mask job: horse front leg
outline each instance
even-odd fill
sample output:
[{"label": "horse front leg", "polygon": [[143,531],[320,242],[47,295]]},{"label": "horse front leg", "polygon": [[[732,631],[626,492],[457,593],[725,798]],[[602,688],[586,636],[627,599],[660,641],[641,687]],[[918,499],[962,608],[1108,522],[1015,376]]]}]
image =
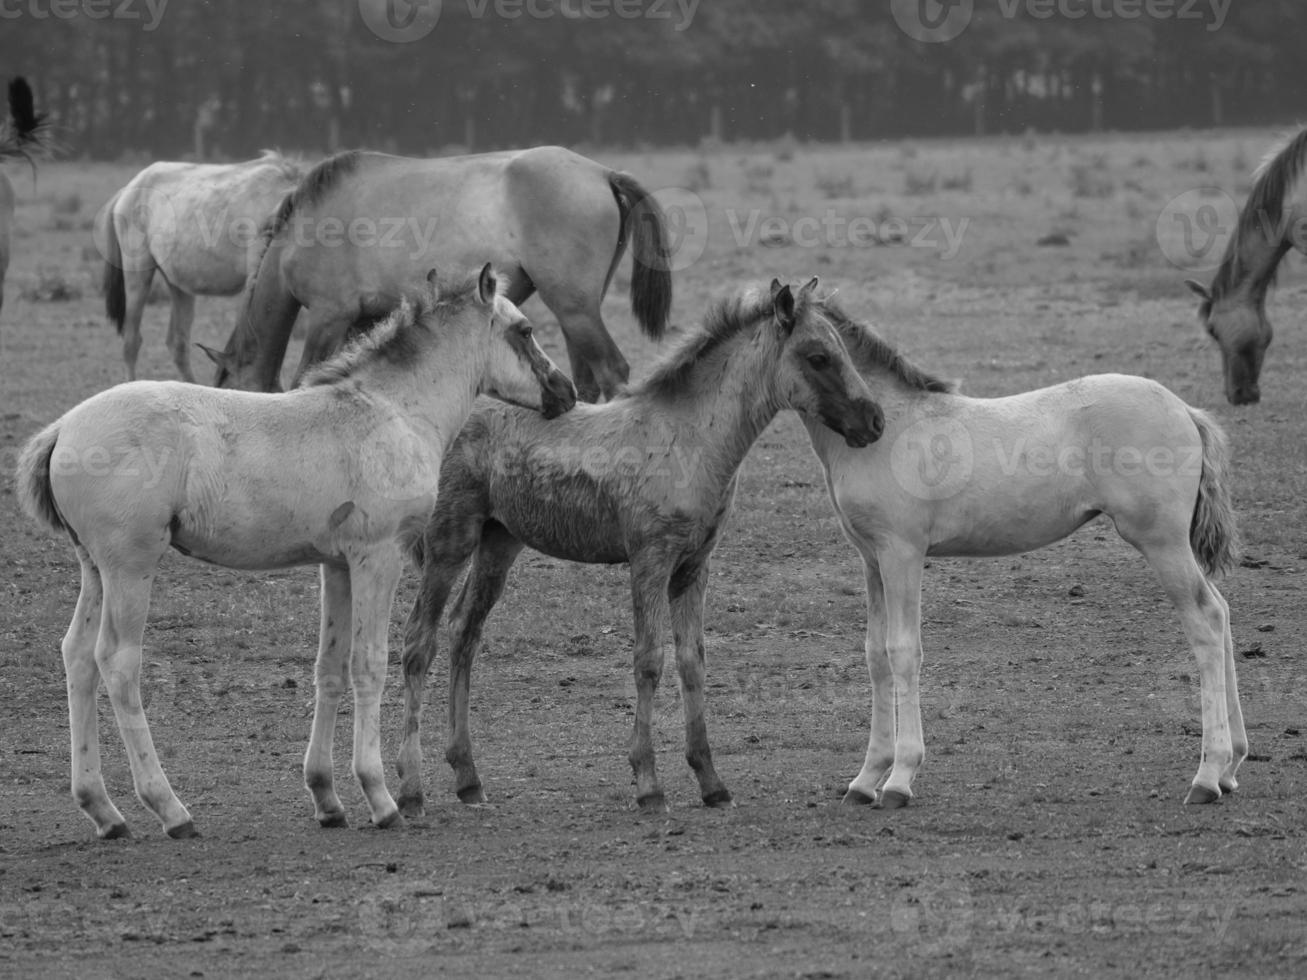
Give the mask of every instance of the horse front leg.
[{"label": "horse front leg", "polygon": [[877,797],[877,788],[893,764],[895,756],[895,686],[887,646],[885,600],[880,568],[872,552],[859,548],[863,556],[867,614],[865,654],[872,690],[872,705],[869,741],[861,770],[849,786],[843,799],[844,804],[855,805],[875,804]]},{"label": "horse front leg", "polygon": [[[885,606],[886,648],[893,689],[893,704],[895,719],[893,763],[878,802],[884,809],[896,809],[907,805],[913,795],[911,785],[917,771],[924,760],[924,740],[919,701],[919,681],[922,657],[920,638],[920,611],[923,558],[921,552],[907,553],[882,552],[878,556]],[[886,723],[880,718],[883,731]]]},{"label": "horse front leg", "polygon": [[334,787],[333,756],[333,740],[340,699],[344,691],[352,628],[351,583],[348,569],[324,564],[320,568],[320,641],[315,667],[315,701],[312,731],[303,766],[305,784],[314,801],[315,817],[322,827],[347,827],[348,823],[344,809]]},{"label": "horse front leg", "polygon": [[391,608],[402,569],[402,558],[398,548],[392,547],[363,554],[350,560],[352,627],[351,676],[354,693],[353,769],[369,807],[372,823],[380,829],[403,824],[403,817],[385,785],[380,743],[380,706],[388,663],[388,629]]},{"label": "horse front leg", "polygon": [[673,590],[679,584],[685,587],[669,601],[684,716],[686,740],[686,758],[698,780],[703,801],[709,807],[723,807],[732,805],[732,795],[716,773],[706,731],[704,686],[706,677],[705,642],[703,627],[705,597],[708,579],[708,564],[706,560],[686,583],[678,583],[674,577]]},{"label": "horse front leg", "polygon": [[102,588],[98,571],[84,548],[79,545],[74,547],[81,566],[81,589],[73,616],[62,643],[69,709],[71,749],[71,786],[74,799],[94,825],[98,836],[107,839],[132,836],[125,819],[109,798],[102,775],[99,746],[97,696],[100,677],[95,658],[96,640],[100,628]]},{"label": "horse front leg", "polygon": [[665,564],[655,560],[641,560],[637,557],[631,564],[635,641],[633,660],[636,701],[634,728],[628,757],[635,776],[637,804],[642,812],[665,812],[667,808],[665,796],[656,774],[656,762],[652,739],[654,702],[665,659],[665,643],[670,615],[668,597],[668,576]]}]

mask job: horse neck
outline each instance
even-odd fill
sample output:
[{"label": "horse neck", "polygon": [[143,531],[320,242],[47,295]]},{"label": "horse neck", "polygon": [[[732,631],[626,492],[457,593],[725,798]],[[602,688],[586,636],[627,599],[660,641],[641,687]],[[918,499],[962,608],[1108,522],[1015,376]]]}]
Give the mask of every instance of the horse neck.
[{"label": "horse neck", "polygon": [[350,376],[374,399],[387,401],[402,415],[437,433],[442,449],[447,448],[462,427],[476,399],[488,361],[489,332],[462,329],[456,324],[441,324],[421,340],[422,347],[417,356],[407,363],[397,364],[379,360],[363,367]]},{"label": "horse neck", "polygon": [[240,368],[255,378],[265,391],[276,387],[300,304],[285,291],[280,268],[284,243],[274,237],[265,247],[250,285],[247,290],[231,341],[230,350]]},{"label": "horse neck", "polygon": [[691,437],[703,450],[702,461],[719,481],[730,482],[752,445],[784,406],[784,399],[777,390],[776,370],[778,359],[774,339],[743,331],[695,364],[685,390],[675,395],[677,410],[683,426],[693,433]]}]

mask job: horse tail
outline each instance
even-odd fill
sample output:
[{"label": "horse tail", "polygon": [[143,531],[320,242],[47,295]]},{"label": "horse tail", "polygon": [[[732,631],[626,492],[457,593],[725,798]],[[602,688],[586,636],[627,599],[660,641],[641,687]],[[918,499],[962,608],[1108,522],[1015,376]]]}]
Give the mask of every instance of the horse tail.
[{"label": "horse tail", "polygon": [[46,114],[35,112],[34,97],[29,84],[22,76],[12,78],[8,86],[8,103],[10,120],[0,140],[0,159],[10,156],[23,156],[35,168],[34,157],[50,150],[50,128]]},{"label": "horse tail", "polygon": [[19,457],[16,474],[16,484],[20,506],[29,517],[55,531],[67,530],[72,533],[59,511],[54,499],[50,478],[51,459],[61,430],[62,420],[58,420],[41,431],[28,442]]},{"label": "horse tail", "polygon": [[632,176],[623,172],[609,171],[608,180],[619,209],[620,219],[619,238],[605,288],[622,256],[628,241],[632,243],[633,264],[631,290],[632,311],[646,336],[657,341],[665,332],[670,315],[672,300],[672,285],[667,231],[663,214],[658,204]]},{"label": "horse tail", "polygon": [[1200,434],[1202,450],[1201,471],[1190,531],[1191,547],[1200,564],[1209,575],[1226,572],[1239,563],[1241,549],[1236,519],[1229,492],[1229,454],[1226,436],[1217,423],[1205,412],[1189,407],[1189,414]]},{"label": "horse tail", "polygon": [[116,228],[115,212],[121,191],[110,200],[104,211],[105,259],[102,284],[105,301],[106,315],[114,324],[119,335],[123,334],[126,312],[126,300],[125,277],[121,247]]}]

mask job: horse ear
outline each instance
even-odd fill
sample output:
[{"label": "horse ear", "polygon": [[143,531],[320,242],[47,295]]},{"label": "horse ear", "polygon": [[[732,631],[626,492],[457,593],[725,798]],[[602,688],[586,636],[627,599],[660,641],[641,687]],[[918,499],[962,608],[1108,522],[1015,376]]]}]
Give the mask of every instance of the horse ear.
[{"label": "horse ear", "polygon": [[428,286],[428,297],[430,304],[434,306],[438,302],[440,291],[438,283],[438,273],[437,269],[433,267],[429,271],[426,277],[426,281]]},{"label": "horse ear", "polygon": [[795,300],[790,286],[786,285],[779,290],[774,298],[774,310],[778,322],[787,334],[793,329],[795,321]]},{"label": "horse ear", "polygon": [[779,279],[773,277],[769,289],[771,298],[774,300],[782,288],[782,284]]},{"label": "horse ear", "polygon": [[1187,279],[1183,282],[1189,289],[1205,301],[1210,302],[1212,297],[1209,290],[1205,285],[1193,279]]},{"label": "horse ear", "polygon": [[799,295],[802,296],[810,293],[815,289],[819,282],[819,277],[815,276],[800,288]]},{"label": "horse ear", "polygon": [[486,304],[492,303],[498,291],[498,282],[491,263],[486,263],[481,271],[478,282],[478,292],[481,303]]},{"label": "horse ear", "polygon": [[224,370],[230,371],[231,367],[231,356],[224,352],[216,350],[201,343],[196,342],[196,346],[202,350],[218,367]]}]

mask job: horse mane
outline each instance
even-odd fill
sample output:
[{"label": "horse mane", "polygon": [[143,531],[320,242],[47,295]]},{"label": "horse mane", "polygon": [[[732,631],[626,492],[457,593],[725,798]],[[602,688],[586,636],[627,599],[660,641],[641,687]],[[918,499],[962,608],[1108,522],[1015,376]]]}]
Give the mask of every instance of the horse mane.
[{"label": "horse mane", "polygon": [[[1200,317],[1206,319],[1214,302],[1237,286],[1242,279],[1252,271],[1247,265],[1241,244],[1248,235],[1263,234],[1281,224],[1283,217],[1283,205],[1307,163],[1307,127],[1278,147],[1269,152],[1254,172],[1255,182],[1238,220],[1235,231],[1228,243],[1209,290],[1211,296],[1200,304]],[[1267,288],[1275,283],[1278,263],[1272,263],[1262,278],[1253,284],[1255,296],[1264,297]]]},{"label": "horse mane", "polygon": [[300,178],[298,185],[285,197],[264,229],[265,237],[269,239],[281,231],[287,224],[292,213],[301,207],[312,206],[320,202],[339,181],[357,170],[362,156],[362,150],[351,150],[340,153],[321,161]]},{"label": "horse mane", "polygon": [[818,302],[818,307],[835,328],[844,342],[859,373],[874,370],[886,372],[910,389],[936,393],[955,393],[958,387],[956,382],[942,379],[924,370],[905,357],[887,341],[880,336],[868,325],[853,320],[828,296]]},{"label": "horse mane", "polygon": [[728,298],[719,300],[710,307],[700,328],[684,338],[680,344],[663,357],[646,378],[632,393],[639,391],[659,395],[675,395],[687,384],[693,367],[710,352],[763,317],[774,315],[774,303],[764,292],[760,298],[756,292],[746,291]]},{"label": "horse mane", "polygon": [[478,296],[478,276],[473,276],[449,286],[442,287],[435,301],[426,293],[414,293],[403,296],[398,306],[387,316],[371,328],[360,333],[336,354],[308,371],[301,380],[301,388],[334,384],[352,377],[370,365],[380,362],[392,364],[409,364],[419,354],[421,337],[432,333],[426,321],[438,312],[451,318],[466,309]]},{"label": "horse mane", "polygon": [[302,180],[305,174],[306,166],[303,160],[293,157],[289,157],[275,149],[266,148],[261,150],[256,162],[276,167],[284,179],[298,181]]}]

